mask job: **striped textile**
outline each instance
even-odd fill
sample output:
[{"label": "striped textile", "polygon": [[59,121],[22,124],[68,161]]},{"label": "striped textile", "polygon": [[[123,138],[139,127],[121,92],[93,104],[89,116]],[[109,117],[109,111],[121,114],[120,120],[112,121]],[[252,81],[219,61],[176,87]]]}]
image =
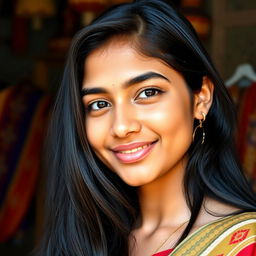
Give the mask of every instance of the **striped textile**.
[{"label": "striped textile", "polygon": [[225,217],[204,226],[189,236],[179,245],[175,249],[169,256],[256,256],[256,212],[252,212],[250,213],[244,213],[233,216]]}]

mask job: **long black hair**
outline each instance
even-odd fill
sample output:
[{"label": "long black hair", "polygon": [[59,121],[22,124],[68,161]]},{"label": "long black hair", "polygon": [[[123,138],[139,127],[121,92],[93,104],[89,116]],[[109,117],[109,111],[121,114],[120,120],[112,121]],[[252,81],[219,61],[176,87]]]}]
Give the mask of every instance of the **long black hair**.
[{"label": "long black hair", "polygon": [[147,56],[159,58],[184,76],[189,90],[193,93],[201,89],[203,77],[207,76],[214,84],[213,102],[204,125],[206,136],[205,143],[201,146],[201,138],[196,138],[189,150],[189,159],[184,178],[184,191],[191,214],[191,219],[180,240],[181,241],[187,236],[193,225],[203,204],[203,200],[206,196],[239,208],[243,211],[256,211],[256,202],[254,194],[243,175],[235,154],[234,145],[234,135],[236,119],[232,101],[220,77],[208,56],[190,23],[170,4],[162,0],[139,0],[132,3],[121,4],[108,10],[86,27],[81,30],[74,38],[69,52],[62,83],[59,90],[53,112],[48,141],[46,167],[49,174],[49,182],[47,202],[47,219],[45,233],[39,255],[49,256],[68,255],[86,256],[129,255],[128,239],[136,219],[140,213],[136,189],[127,185],[98,160],[87,141],[84,124],[86,116],[80,95],[85,60],[90,53],[101,46],[108,40],[117,36],[126,36],[129,40],[133,41],[137,51]]}]

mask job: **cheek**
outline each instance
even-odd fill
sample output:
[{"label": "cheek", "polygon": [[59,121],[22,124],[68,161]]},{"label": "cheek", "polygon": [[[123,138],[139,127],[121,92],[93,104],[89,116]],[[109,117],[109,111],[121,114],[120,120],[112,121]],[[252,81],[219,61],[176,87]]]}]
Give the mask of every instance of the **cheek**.
[{"label": "cheek", "polygon": [[89,144],[97,151],[98,150],[102,147],[106,135],[107,127],[106,129],[106,124],[104,125],[101,124],[97,118],[88,118],[85,123],[85,129],[87,136]]},{"label": "cheek", "polygon": [[[162,104],[155,109],[153,109],[147,112],[147,115],[146,120],[150,123],[151,127],[155,127],[155,131],[159,131],[160,134],[164,133],[168,134],[173,131],[178,130],[184,130],[191,131],[191,130],[193,126],[193,119],[192,112],[190,108],[190,104],[185,104],[185,102],[177,102],[174,101]],[[145,119],[145,114],[144,117]]]},{"label": "cheek", "polygon": [[161,139],[161,143],[164,148],[167,155],[171,153],[176,160],[187,151],[192,141],[193,125],[193,118],[192,113],[189,102],[176,100],[177,101],[173,100],[162,106],[156,111],[152,111],[149,115],[150,125],[153,129],[159,136]]},{"label": "cheek", "polygon": [[106,150],[105,146],[109,132],[110,129],[108,125],[108,120],[104,120],[95,118],[88,118],[86,122],[85,123],[85,130],[87,135],[88,141],[94,152],[101,161],[107,166],[111,169],[113,169],[111,165],[107,159],[109,159],[109,156],[107,151]]}]

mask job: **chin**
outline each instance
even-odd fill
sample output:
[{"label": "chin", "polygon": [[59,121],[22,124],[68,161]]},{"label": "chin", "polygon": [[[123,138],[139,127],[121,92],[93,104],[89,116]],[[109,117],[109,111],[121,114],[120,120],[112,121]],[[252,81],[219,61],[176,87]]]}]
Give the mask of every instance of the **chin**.
[{"label": "chin", "polygon": [[139,187],[150,183],[155,179],[151,178],[151,180],[149,176],[148,176],[144,178],[142,177],[125,177],[119,176],[123,181],[125,183],[130,186],[135,187]]},{"label": "chin", "polygon": [[131,181],[124,181],[126,184],[132,187],[140,187],[147,184],[147,182],[143,182],[133,181],[135,182]]}]

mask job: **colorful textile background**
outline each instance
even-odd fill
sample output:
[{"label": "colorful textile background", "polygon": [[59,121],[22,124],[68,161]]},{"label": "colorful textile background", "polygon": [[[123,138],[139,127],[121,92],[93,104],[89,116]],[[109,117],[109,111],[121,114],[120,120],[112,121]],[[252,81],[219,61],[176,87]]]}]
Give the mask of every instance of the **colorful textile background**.
[{"label": "colorful textile background", "polygon": [[238,152],[244,169],[247,176],[256,192],[256,83],[252,83],[252,84],[246,87],[242,87],[238,85],[235,85],[230,88],[230,91],[237,105],[238,111],[238,123],[237,140]]},{"label": "colorful textile background", "polygon": [[46,129],[51,98],[32,85],[28,84],[18,84],[20,85],[10,87],[0,92],[0,184],[0,242],[6,241],[12,237],[18,229],[26,215],[31,203],[31,201],[35,194],[35,190],[40,170],[43,143]]}]

